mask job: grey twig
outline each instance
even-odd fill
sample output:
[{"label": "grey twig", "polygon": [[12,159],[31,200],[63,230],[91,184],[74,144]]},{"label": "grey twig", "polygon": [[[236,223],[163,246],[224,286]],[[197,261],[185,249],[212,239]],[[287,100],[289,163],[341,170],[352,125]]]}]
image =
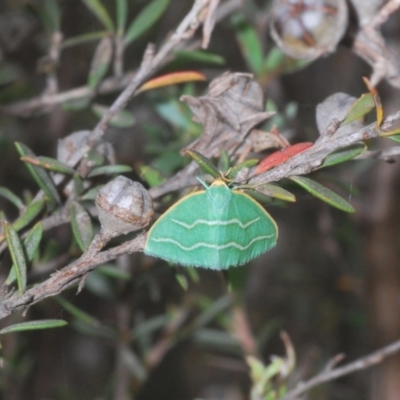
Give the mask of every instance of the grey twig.
[{"label": "grey twig", "polygon": [[4,299],[0,304],[0,320],[17,311],[22,310],[46,298],[57,295],[72,285],[80,282],[80,280],[97,266],[112,260],[122,255],[129,254],[143,250],[146,236],[143,232],[134,239],[111,249],[98,253],[95,255],[85,253],[77,260],[55,273],[47,280],[29,289],[23,294],[16,293],[9,297]]},{"label": "grey twig", "polygon": [[355,361],[334,369],[325,369],[319,374],[307,381],[299,383],[296,388],[290,391],[283,397],[279,400],[295,400],[299,398],[299,396],[312,388],[326,382],[330,381],[357,371],[365,369],[382,362],[386,358],[400,351],[400,340],[399,340],[372,353]]}]

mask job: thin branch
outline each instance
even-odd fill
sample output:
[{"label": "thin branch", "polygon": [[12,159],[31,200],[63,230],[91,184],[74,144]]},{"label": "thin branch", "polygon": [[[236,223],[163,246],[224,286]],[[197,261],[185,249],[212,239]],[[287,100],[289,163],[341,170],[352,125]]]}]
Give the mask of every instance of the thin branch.
[{"label": "thin branch", "polygon": [[99,253],[95,255],[90,254],[90,252],[85,253],[77,260],[52,275],[50,278],[26,291],[23,295],[16,293],[0,302],[0,320],[17,311],[22,310],[46,298],[57,295],[65,290],[72,285],[77,283],[89,272],[98,266],[114,259],[122,255],[138,252],[143,250],[146,237],[145,232],[138,235],[135,239],[131,240],[111,249]]},{"label": "thin branch", "polygon": [[102,138],[107,128],[110,121],[118,112],[124,108],[140,86],[162,66],[165,64],[173,50],[179,49],[182,44],[193,36],[198,26],[203,23],[205,17],[201,13],[208,4],[210,0],[195,0],[194,4],[192,8],[171,37],[167,38],[166,42],[161,47],[156,54],[154,45],[148,45],[145,51],[140,68],[126,88],[117,98],[92,131],[88,139],[87,144],[77,151],[77,155],[79,160]]},{"label": "thin branch", "polygon": [[[387,20],[389,16],[397,10],[400,6],[400,0],[391,0],[381,7],[377,13],[370,16],[362,24],[355,36],[352,47],[354,52],[370,64],[373,70],[370,80],[373,87],[376,87],[379,82],[384,78],[393,86],[399,88],[400,86],[400,63],[397,55],[392,52],[388,47],[380,30],[381,25]],[[358,7],[364,7],[363,3],[359,3]]]},{"label": "thin branch", "polygon": [[368,355],[346,365],[345,366],[332,369],[326,369],[321,373],[306,382],[299,383],[295,389],[291,390],[282,398],[279,400],[294,400],[298,398],[298,396],[304,393],[312,388],[321,384],[355,372],[361,370],[366,369],[372,366],[380,363],[386,358],[400,351],[400,340],[399,340]]},{"label": "thin branch", "polygon": [[48,59],[50,66],[50,68],[47,74],[46,81],[46,86],[45,93],[49,94],[53,94],[58,92],[59,84],[58,86],[57,69],[61,53],[61,47],[63,36],[61,32],[57,31],[52,34],[51,40],[51,44],[49,48],[48,55]]},{"label": "thin branch", "polygon": [[321,138],[316,142],[314,146],[299,154],[271,170],[251,178],[249,184],[261,184],[274,181],[278,181],[284,178],[296,175],[305,175],[319,168],[327,155],[337,150],[344,148],[362,141],[379,137],[379,133],[375,129],[375,123],[361,129],[348,135],[327,137]]},{"label": "thin branch", "polygon": [[[35,112],[42,111],[50,106],[52,106],[70,101],[87,97],[94,97],[94,92],[87,86],[83,86],[60,93],[54,94],[48,94],[46,93],[41,96],[25,101],[23,101],[0,107],[0,110],[8,114],[18,116],[28,116]],[[129,71],[121,77],[113,77],[105,79],[99,86],[97,89],[97,94],[108,94],[126,87],[136,74],[136,71]]]}]

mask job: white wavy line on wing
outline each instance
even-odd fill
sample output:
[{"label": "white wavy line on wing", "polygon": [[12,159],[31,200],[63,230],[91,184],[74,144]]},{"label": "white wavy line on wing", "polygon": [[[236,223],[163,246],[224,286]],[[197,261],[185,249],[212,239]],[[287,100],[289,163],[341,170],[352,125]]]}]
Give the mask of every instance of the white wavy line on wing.
[{"label": "white wavy line on wing", "polygon": [[159,239],[153,238],[152,240],[156,242],[164,242],[171,243],[176,245],[183,250],[190,251],[198,248],[199,247],[204,247],[214,249],[219,251],[230,247],[235,247],[240,250],[245,250],[249,248],[253,243],[260,240],[269,239],[275,235],[270,235],[268,236],[259,236],[251,240],[246,246],[242,246],[234,242],[230,242],[223,245],[219,245],[211,244],[203,242],[200,242],[188,247],[184,246],[176,240],[168,238],[157,238]]},{"label": "white wavy line on wing", "polygon": [[236,218],[230,220],[224,221],[210,221],[202,219],[198,219],[193,222],[192,224],[188,224],[184,222],[174,219],[172,219],[172,221],[188,229],[192,229],[194,227],[199,224],[203,224],[208,226],[221,225],[226,225],[235,224],[239,225],[242,229],[246,229],[249,226],[256,222],[261,218],[259,217],[256,218],[244,224],[238,219]]}]

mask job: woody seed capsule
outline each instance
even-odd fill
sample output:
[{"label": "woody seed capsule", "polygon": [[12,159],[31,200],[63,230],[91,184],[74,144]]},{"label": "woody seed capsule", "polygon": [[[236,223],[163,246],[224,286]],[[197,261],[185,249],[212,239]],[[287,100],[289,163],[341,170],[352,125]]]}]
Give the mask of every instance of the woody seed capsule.
[{"label": "woody seed capsule", "polygon": [[148,225],[154,213],[153,208],[152,200],[147,190],[139,182],[135,182],[123,176],[119,176],[100,189],[96,197],[96,204],[99,214],[99,219],[103,230],[106,230],[108,234],[113,237],[141,229]]}]

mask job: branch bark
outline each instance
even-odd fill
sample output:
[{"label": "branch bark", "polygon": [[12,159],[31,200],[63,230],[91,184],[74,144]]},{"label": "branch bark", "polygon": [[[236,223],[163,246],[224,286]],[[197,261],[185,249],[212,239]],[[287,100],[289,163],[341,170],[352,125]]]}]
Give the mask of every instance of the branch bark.
[{"label": "branch bark", "polygon": [[291,390],[283,397],[279,400],[294,400],[298,399],[300,395],[306,392],[314,387],[326,382],[330,381],[357,371],[365,369],[380,363],[386,358],[400,351],[400,340],[399,340],[372,353],[355,361],[338,368],[330,369],[329,368],[325,370],[311,379],[305,382],[299,383],[295,389]]}]

